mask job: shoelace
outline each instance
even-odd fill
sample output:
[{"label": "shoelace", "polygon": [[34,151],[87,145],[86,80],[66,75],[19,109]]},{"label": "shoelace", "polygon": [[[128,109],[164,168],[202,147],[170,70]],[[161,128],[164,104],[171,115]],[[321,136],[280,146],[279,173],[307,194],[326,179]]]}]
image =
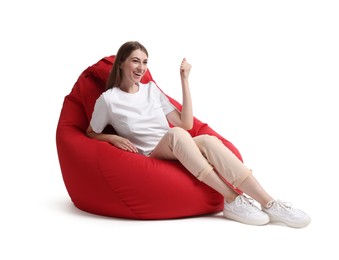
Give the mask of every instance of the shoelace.
[{"label": "shoelace", "polygon": [[241,204],[245,204],[250,206],[255,207],[254,202],[255,201],[251,198],[246,197],[244,196],[239,197],[241,198]]},{"label": "shoelace", "polygon": [[290,212],[294,209],[292,209],[292,204],[288,202],[285,202],[280,200],[274,201],[276,200],[273,200],[267,203],[268,208],[269,207],[271,207],[274,203],[279,210],[284,210]]}]

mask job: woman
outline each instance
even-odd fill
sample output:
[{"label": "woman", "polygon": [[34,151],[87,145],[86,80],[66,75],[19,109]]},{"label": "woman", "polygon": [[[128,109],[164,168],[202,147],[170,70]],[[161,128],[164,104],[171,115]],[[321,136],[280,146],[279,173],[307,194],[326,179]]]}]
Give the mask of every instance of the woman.
[{"label": "woman", "polygon": [[[142,84],[141,79],[147,70],[148,52],[142,44],[133,41],[124,43],[118,50],[113,67],[108,78],[105,92],[97,99],[89,126],[86,132],[89,137],[108,142],[120,149],[135,153],[139,153],[154,158],[169,160],[179,160],[187,170],[191,172],[194,176],[224,196],[225,201],[223,213],[226,218],[247,224],[256,225],[262,225],[272,222],[282,223],[292,227],[306,227],[311,221],[310,217],[302,211],[294,208],[281,201],[273,199],[263,188],[255,178],[252,173],[218,138],[208,135],[203,135],[192,138],[186,130],[192,129],[193,123],[192,103],[188,80],[191,66],[184,58],[180,66],[180,74],[182,89],[182,110],[178,111],[169,101],[165,95],[158,89],[154,82]],[[108,124],[112,125],[118,135],[101,133]],[[234,186],[250,197],[240,195],[235,191]],[[254,205],[253,198],[261,205],[261,209]],[[169,123],[174,127],[170,128]]]}]

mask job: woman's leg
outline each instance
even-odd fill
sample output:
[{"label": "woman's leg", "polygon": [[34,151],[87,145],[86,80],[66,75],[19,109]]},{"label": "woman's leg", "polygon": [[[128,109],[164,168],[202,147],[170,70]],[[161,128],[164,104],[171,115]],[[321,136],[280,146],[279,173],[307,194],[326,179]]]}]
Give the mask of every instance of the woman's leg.
[{"label": "woman's leg", "polygon": [[[289,226],[298,228],[307,226],[311,222],[311,218],[304,212],[298,209],[292,208],[290,204],[278,200],[274,200],[263,188],[257,180],[238,158],[216,137],[207,135],[204,135],[193,138],[204,157],[206,157],[210,164],[214,165],[221,178],[229,182],[257,201],[262,205],[262,210],[268,215],[271,222],[283,223]],[[248,199],[238,196],[234,202],[230,203],[225,203],[224,211],[224,215],[229,218],[242,222],[252,224],[263,224],[265,221],[263,216],[259,212],[248,207]],[[234,212],[241,212],[241,208],[245,209],[244,214],[241,213],[237,214]],[[240,203],[240,207],[236,205]],[[252,214],[252,218],[248,216]]]},{"label": "woman's leg", "polygon": [[[225,217],[247,224],[258,225],[264,225],[270,221],[283,223],[292,227],[303,227],[308,225],[312,221],[307,214],[300,210],[292,208],[287,204],[283,202],[273,200],[271,196],[266,192],[254,177],[249,169],[245,167],[243,163],[216,137],[205,135],[192,139],[188,132],[180,128],[172,128],[162,139],[150,156],[155,158],[171,160],[179,160],[183,165],[188,170],[201,181],[205,183],[220,193],[225,197],[224,213]],[[261,204],[263,209],[267,214],[258,209],[247,197],[240,196],[221,179],[226,181],[250,196]],[[214,165],[216,170],[212,169]]]},{"label": "woman's leg", "polygon": [[[200,180],[214,189],[224,196],[225,200],[224,209],[223,213],[226,218],[253,225],[263,225],[269,222],[269,217],[255,206],[253,204],[249,199],[243,196],[239,196],[230,186],[223,181],[213,168],[209,161],[205,158],[192,137],[190,136],[188,132],[180,128],[171,128],[168,132],[161,140],[150,156],[154,158],[171,160],[176,159],[180,161],[184,167]],[[234,170],[230,171],[231,175],[231,181],[234,183],[242,183],[244,179],[250,175],[250,172],[246,172],[246,176],[242,171],[237,171],[238,165],[229,165]]]},{"label": "woman's leg", "polygon": [[213,168],[208,162],[202,155],[189,133],[183,129],[178,127],[174,127],[169,130],[163,137],[153,151],[150,156],[154,158],[170,160],[179,160],[186,169],[188,170],[196,177],[200,180],[204,179],[213,169]]},{"label": "woman's leg", "polygon": [[260,184],[251,173],[251,170],[246,167],[217,137],[208,135],[202,135],[200,136],[194,137],[194,141],[197,145],[203,156],[207,158],[208,162],[214,166],[221,178],[225,180],[251,197],[257,201],[262,205],[266,205],[268,202],[274,200],[263,188]]},{"label": "woman's leg", "polygon": [[200,180],[224,196],[226,201],[232,201],[236,198],[238,194],[220,179],[218,175],[210,164],[202,154],[197,146],[188,132],[178,127],[174,127],[168,131],[155,148],[150,157],[169,160],[179,160],[187,170]]}]

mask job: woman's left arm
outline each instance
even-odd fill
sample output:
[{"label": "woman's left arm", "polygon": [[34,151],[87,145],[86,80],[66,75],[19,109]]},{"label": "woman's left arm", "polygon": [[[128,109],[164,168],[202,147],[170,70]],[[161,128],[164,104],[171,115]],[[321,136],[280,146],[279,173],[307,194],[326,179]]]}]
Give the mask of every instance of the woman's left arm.
[{"label": "woman's left arm", "polygon": [[181,64],[180,69],[180,73],[182,89],[182,109],[180,113],[178,110],[174,110],[168,114],[167,113],[167,118],[170,123],[174,126],[180,127],[186,130],[190,130],[193,126],[193,113],[191,93],[190,93],[188,77],[189,77],[191,66],[188,62],[187,64],[186,58],[184,58]]}]

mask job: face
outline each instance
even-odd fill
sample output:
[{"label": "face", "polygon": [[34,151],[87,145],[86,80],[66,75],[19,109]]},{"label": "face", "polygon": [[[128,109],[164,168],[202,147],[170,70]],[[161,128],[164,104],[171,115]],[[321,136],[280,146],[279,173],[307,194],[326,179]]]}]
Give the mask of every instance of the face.
[{"label": "face", "polygon": [[122,71],[122,80],[124,84],[133,85],[139,83],[141,79],[146,72],[147,70],[147,66],[148,58],[146,54],[142,51],[138,49],[138,50],[133,51],[129,57],[123,62],[121,63],[120,68]]}]

